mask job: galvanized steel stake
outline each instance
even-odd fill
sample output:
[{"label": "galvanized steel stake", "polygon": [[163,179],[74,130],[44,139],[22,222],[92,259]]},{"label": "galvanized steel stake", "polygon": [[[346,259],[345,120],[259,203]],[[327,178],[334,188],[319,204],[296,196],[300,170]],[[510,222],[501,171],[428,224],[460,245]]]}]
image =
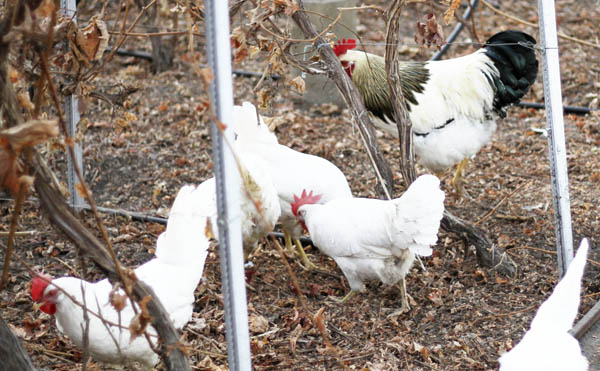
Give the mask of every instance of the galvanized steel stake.
[{"label": "galvanized steel stake", "polygon": [[227,125],[222,134],[215,122],[211,126],[211,133],[213,144],[213,156],[217,193],[219,238],[223,293],[224,297],[229,370],[251,370],[251,365],[244,269],[244,258],[241,234],[240,187],[240,175],[231,149],[225,142],[223,135],[229,143],[233,143],[232,121],[233,101],[228,1],[219,0],[207,0],[205,4],[206,26],[206,40],[209,64],[213,71],[214,79],[211,85],[211,97],[218,119]]},{"label": "galvanized steel stake", "polygon": [[[77,125],[80,120],[80,114],[78,110],[78,101],[76,96],[71,95],[66,98],[64,110],[67,123],[67,128],[69,136],[73,139],[74,151],[75,159],[71,158],[70,152],[67,150],[68,182],[68,186],[70,194],[70,202],[71,206],[78,210],[82,208],[86,204],[77,190],[77,186],[80,182],[76,175],[75,166],[79,167],[83,175],[82,151],[81,144],[76,139]],[[77,20],[75,13],[76,11],[76,0],[61,0],[60,5],[60,11],[64,16],[73,17],[73,20],[76,24]]]},{"label": "galvanized steel stake", "polygon": [[543,77],[548,136],[554,211],[555,209],[555,228],[559,278],[563,277],[573,257],[573,246],[569,190],[564,129],[562,99],[557,31],[556,27],[555,8],[553,0],[538,0],[538,6],[543,66]]}]

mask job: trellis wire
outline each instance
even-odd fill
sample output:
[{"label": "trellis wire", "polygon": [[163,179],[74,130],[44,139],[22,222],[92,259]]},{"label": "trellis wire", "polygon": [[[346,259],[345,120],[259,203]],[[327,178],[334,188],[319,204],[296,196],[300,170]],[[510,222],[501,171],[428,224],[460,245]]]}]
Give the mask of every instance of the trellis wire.
[{"label": "trellis wire", "polygon": [[558,44],[554,0],[538,0],[538,6],[543,67],[543,79],[547,124],[551,176],[555,222],[556,245],[558,260],[558,270],[559,278],[563,277],[573,257],[573,247],[569,190],[563,115]]},{"label": "trellis wire", "polygon": [[[78,140],[76,140],[77,126],[80,120],[80,114],[78,108],[78,98],[74,95],[69,95],[66,99],[64,108],[67,124],[68,135],[73,139],[74,153],[74,158],[71,157],[70,153],[67,154],[67,179],[70,196],[70,203],[73,208],[79,210],[86,204],[82,197],[78,191],[79,180],[77,178],[75,170],[75,166],[79,167],[83,175],[82,148]],[[66,16],[71,16],[74,22],[77,23],[77,19],[75,14],[76,10],[76,0],[61,0],[60,7],[61,13]]]},{"label": "trellis wire", "polygon": [[214,121],[211,126],[211,133],[213,144],[213,152],[214,170],[217,188],[218,223],[223,295],[225,309],[226,333],[229,366],[229,370],[251,370],[251,365],[246,294],[245,288],[244,261],[241,233],[240,187],[241,181],[234,155],[226,142],[233,143],[232,121],[233,101],[233,87],[230,42],[228,1],[210,0],[205,2],[206,30],[206,41],[208,60],[214,76],[210,90],[212,102],[219,121],[227,126],[222,132]]}]

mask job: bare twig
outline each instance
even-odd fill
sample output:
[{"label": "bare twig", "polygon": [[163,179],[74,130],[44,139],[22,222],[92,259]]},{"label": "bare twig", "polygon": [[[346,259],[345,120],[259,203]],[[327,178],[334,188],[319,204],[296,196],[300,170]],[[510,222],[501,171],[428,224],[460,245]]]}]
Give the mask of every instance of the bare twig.
[{"label": "bare twig", "polygon": [[415,174],[412,126],[408,113],[402,91],[400,87],[402,82],[399,77],[398,50],[396,46],[399,42],[399,32],[401,12],[402,8],[406,4],[406,0],[394,0],[391,4],[388,11],[388,16],[386,42],[386,51],[385,60],[387,77],[391,103],[394,109],[399,136],[400,156],[400,169],[407,187],[413,182],[416,176]]},{"label": "bare twig", "polygon": [[[14,232],[14,236],[31,236],[36,234],[40,232],[36,231],[32,230],[33,231],[18,231]],[[8,232],[0,231],[0,236],[4,237],[9,236],[10,232]]]},{"label": "bare twig", "polygon": [[533,182],[531,181],[523,183],[517,187],[511,192],[500,200],[491,210],[484,215],[485,216],[480,217],[478,221],[474,223],[474,227],[480,224],[496,212],[501,205],[515,194],[521,189],[529,185]]},{"label": "bare twig", "polygon": [[15,235],[22,206],[28,192],[28,185],[21,183],[19,186],[19,191],[16,198],[15,203],[14,209],[11,216],[11,223],[9,228],[7,244],[5,254],[5,259],[3,267],[2,278],[0,282],[0,290],[4,289],[8,282],[10,267],[10,261],[11,257],[14,247],[14,243]]},{"label": "bare twig", "polygon": [[[372,124],[361,97],[348,75],[344,72],[338,59],[329,46],[329,42],[322,37],[318,37],[314,40],[313,45],[320,55],[322,63],[326,65],[328,69],[328,75],[335,83],[342,95],[358,127],[366,146],[369,157],[374,168],[378,169],[376,173],[382,175],[378,179],[383,189],[383,194],[389,198],[393,192],[393,179],[391,171],[378,145]],[[300,10],[296,12],[291,16],[307,38],[313,38],[319,34],[310,20],[304,11],[304,6],[301,0],[297,2]]]}]

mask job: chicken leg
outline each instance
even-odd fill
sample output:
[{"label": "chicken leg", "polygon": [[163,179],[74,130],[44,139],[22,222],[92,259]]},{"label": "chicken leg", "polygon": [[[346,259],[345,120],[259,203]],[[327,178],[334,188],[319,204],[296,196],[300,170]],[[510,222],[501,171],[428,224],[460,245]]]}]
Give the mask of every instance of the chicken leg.
[{"label": "chicken leg", "polygon": [[458,165],[454,176],[452,180],[452,184],[455,191],[459,196],[462,195],[463,189],[462,187],[463,183],[463,175],[465,169],[469,162],[469,158],[464,158]]},{"label": "chicken leg", "polygon": [[293,255],[294,253],[294,243],[299,253],[303,264],[303,268],[308,270],[313,269],[319,270],[319,267],[312,263],[308,258],[299,239],[295,239],[293,245],[291,235],[286,231],[288,230],[283,229],[285,245],[289,252]]},{"label": "chicken leg", "polygon": [[400,290],[401,294],[401,302],[402,304],[400,309],[387,316],[390,317],[394,317],[402,314],[407,312],[411,310],[408,300],[408,296],[406,288],[406,281],[404,277],[401,280]]}]

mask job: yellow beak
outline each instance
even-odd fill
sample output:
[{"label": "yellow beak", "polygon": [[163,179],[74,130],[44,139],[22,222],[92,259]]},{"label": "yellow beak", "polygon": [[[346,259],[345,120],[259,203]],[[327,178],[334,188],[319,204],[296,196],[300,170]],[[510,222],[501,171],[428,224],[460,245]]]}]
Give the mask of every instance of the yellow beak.
[{"label": "yellow beak", "polygon": [[36,312],[40,310],[40,307],[44,304],[40,303],[34,302],[32,307],[33,307],[34,312]]}]

